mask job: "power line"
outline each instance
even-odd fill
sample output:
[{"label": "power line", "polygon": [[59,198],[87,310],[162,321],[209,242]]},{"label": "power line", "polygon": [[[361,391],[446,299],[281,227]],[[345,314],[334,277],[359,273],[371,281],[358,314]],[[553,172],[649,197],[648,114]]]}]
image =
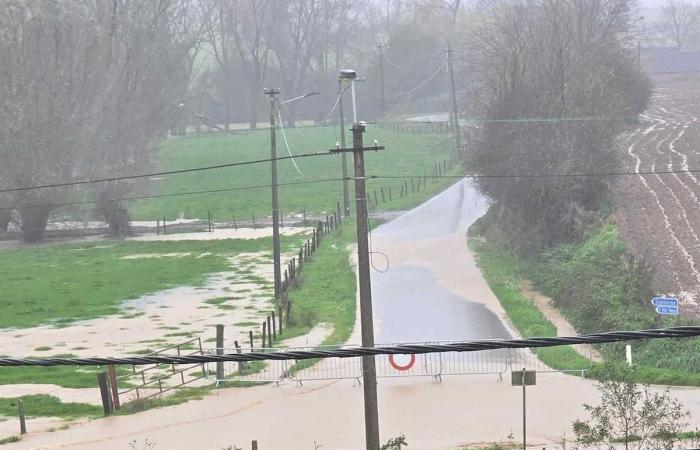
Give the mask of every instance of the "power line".
[{"label": "power line", "polygon": [[542,348],[582,344],[598,344],[649,339],[700,337],[700,326],[679,326],[666,328],[630,331],[615,331],[568,337],[539,337],[519,339],[481,340],[431,344],[411,343],[388,346],[356,347],[348,347],[329,350],[289,351],[233,353],[222,355],[154,356],[75,358],[0,358],[0,367],[36,366],[40,367],[63,366],[132,365],[167,364],[198,364],[216,362],[243,362],[273,360],[305,360],[319,358],[347,358],[364,356],[458,352],[471,352],[504,349]]},{"label": "power line", "polygon": [[[586,173],[552,174],[473,174],[441,175],[437,176],[422,174],[384,175],[367,175],[367,180],[394,179],[416,179],[425,177],[435,179],[453,179],[457,180],[466,178],[477,179],[515,179],[522,178],[531,179],[564,178],[606,177],[627,176],[634,176],[638,175],[645,176],[691,174],[700,173],[700,169],[687,170],[644,171],[636,172],[590,172]],[[104,200],[107,201],[123,201],[206,194],[265,188],[271,188],[272,184],[256,185],[217,189],[171,193],[148,195],[126,197]],[[95,200],[77,201],[36,205],[23,205],[0,207],[0,211],[7,210],[60,207],[96,204]],[[352,177],[345,178],[338,177],[321,179],[294,181],[296,182],[277,183],[276,186],[290,186],[304,184],[311,184],[335,181],[352,180]],[[306,156],[326,155],[326,153],[299,155],[294,157]],[[289,156],[275,159],[290,159]],[[262,161],[271,161],[267,159]]]},{"label": "power line", "polygon": [[573,173],[531,174],[520,174],[516,173],[510,174],[473,174],[445,175],[435,176],[423,174],[407,175],[373,175],[367,177],[371,179],[392,179],[429,178],[454,179],[470,178],[474,179],[487,178],[563,178],[607,177],[646,175],[694,174],[700,173],[700,169],[694,169],[684,170],[679,170],[648,171],[630,172],[619,171],[615,172],[589,172]]},{"label": "power line", "polygon": [[6,193],[41,189],[62,187],[118,181],[152,177],[195,172],[250,165],[275,161],[299,158],[321,156],[329,156],[330,152],[317,152],[290,156],[277,157],[273,159],[269,158],[230,163],[199,167],[158,172],[97,179],[80,180],[68,182],[55,183],[22,187],[6,188],[0,189],[0,193]]},{"label": "power line", "polygon": [[[148,195],[126,197],[103,200],[109,202],[150,199],[169,197],[173,197],[191,195],[196,195],[237,191],[254,189],[269,188],[273,186],[272,184],[256,185],[206,190]],[[77,201],[69,202],[34,205],[30,205],[7,207],[0,207],[0,211],[7,210],[27,209],[38,208],[52,208],[70,206],[89,205],[99,203],[95,200],[90,200],[86,201]],[[291,182],[277,183],[276,186],[288,186],[329,182],[333,181],[335,182],[344,180],[341,178],[327,178],[323,179],[304,180]]]},{"label": "power line", "polygon": [[447,61],[443,61],[437,69],[426,79],[413,88],[407,91],[391,95],[386,98],[396,98],[403,97],[411,94],[415,92],[424,86],[429,82],[435,78],[442,70],[447,63]]}]

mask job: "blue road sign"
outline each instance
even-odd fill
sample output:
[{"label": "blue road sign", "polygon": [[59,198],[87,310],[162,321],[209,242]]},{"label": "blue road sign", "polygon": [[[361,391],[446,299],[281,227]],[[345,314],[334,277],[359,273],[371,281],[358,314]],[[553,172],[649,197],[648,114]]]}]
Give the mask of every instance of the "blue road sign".
[{"label": "blue road sign", "polygon": [[658,307],[678,307],[679,302],[677,298],[671,297],[655,297],[651,299],[651,304]]},{"label": "blue road sign", "polygon": [[679,310],[678,306],[656,306],[655,310],[658,314],[665,315],[679,315]]}]

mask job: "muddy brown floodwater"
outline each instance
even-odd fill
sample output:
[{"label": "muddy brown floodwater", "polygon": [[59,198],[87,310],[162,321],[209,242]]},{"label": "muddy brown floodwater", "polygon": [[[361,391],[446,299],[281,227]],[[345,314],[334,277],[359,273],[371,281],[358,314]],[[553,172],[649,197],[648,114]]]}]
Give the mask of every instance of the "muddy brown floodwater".
[{"label": "muddy brown floodwater", "polygon": [[[218,449],[234,445],[249,449],[251,440],[258,439],[261,449],[306,450],[318,444],[324,449],[362,449],[364,444],[362,390],[349,379],[338,380],[261,386],[253,388],[221,390],[203,400],[129,416],[108,418],[74,426],[67,430],[29,436],[7,448],[53,449],[58,448],[124,450],[134,440],[141,449],[147,439],[161,449]],[[480,273],[466,244],[466,227],[484,212],[485,205],[467,182],[459,182],[422,206],[377,229],[372,235],[372,250],[385,254],[390,263],[386,273],[373,272],[377,339],[383,342],[447,339],[485,338],[517,336],[499,303]],[[512,434],[517,441],[521,435],[521,390],[510,386],[507,375],[502,382],[495,374],[446,377],[438,384],[429,377],[381,378],[378,385],[381,437],[385,440],[404,433],[411,449],[445,449],[473,443],[504,441]],[[576,376],[544,372],[528,391],[528,438],[533,448],[559,448],[551,445],[565,435],[570,439],[572,421],[585,415],[581,403],[597,401],[594,383]],[[696,418],[700,417],[700,391],[696,389],[673,389],[672,393],[683,401]],[[377,252],[373,258],[377,269],[386,269],[385,260]],[[700,423],[694,418],[688,429],[694,429]],[[359,343],[357,331],[349,343]]]}]

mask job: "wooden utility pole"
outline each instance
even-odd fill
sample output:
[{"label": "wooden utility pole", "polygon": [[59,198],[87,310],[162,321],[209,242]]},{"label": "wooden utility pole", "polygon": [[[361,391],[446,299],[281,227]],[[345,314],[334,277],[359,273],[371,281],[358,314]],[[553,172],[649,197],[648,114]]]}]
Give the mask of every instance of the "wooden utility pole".
[{"label": "wooden utility pole", "polygon": [[384,74],[383,59],[384,59],[383,54],[383,50],[386,46],[382,44],[378,44],[379,56],[379,60],[380,82],[380,100],[381,116],[384,117],[386,113],[385,92]]},{"label": "wooden utility pole", "polygon": [[[366,196],[364,157],[364,152],[381,150],[385,148],[379,146],[369,147],[364,147],[363,141],[364,125],[356,122],[353,128],[353,147],[349,149],[343,148],[330,150],[333,152],[341,153],[352,151],[354,159],[354,167],[358,255],[358,269],[360,300],[360,313],[362,344],[363,347],[374,347],[374,339],[369,253],[368,236],[368,222]],[[380,450],[379,439],[378,408],[375,356],[362,356],[366,444],[366,450]]]},{"label": "wooden utility pole", "polygon": [[273,88],[264,91],[270,98],[270,108],[271,158],[271,185],[272,207],[273,246],[274,284],[274,289],[275,305],[279,305],[281,286],[281,257],[280,242],[279,219],[278,184],[277,178],[276,127],[276,117],[279,106],[276,96],[280,93],[279,89]]},{"label": "wooden utility pole", "polygon": [[451,49],[449,41],[447,47],[447,55],[448,71],[450,76],[451,92],[450,90],[451,98],[451,106],[452,104],[451,119],[453,128],[455,135],[456,152],[459,159],[463,159],[460,130],[459,117],[457,105],[455,80],[453,58],[453,52]]},{"label": "wooden utility pole", "polygon": [[[347,157],[345,152],[341,152],[341,156],[343,185],[343,203],[345,218],[349,217],[350,212],[349,199],[348,174],[347,165]],[[343,106],[343,97],[345,90],[341,80],[339,79],[339,101],[338,108],[339,106],[340,136],[340,140],[341,148],[345,148],[346,145],[344,113]]]}]

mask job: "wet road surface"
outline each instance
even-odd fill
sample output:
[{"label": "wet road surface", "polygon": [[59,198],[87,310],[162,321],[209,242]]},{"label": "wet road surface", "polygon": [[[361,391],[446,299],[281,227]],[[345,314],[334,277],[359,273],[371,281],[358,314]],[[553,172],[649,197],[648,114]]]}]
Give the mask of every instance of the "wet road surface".
[{"label": "wet road surface", "polygon": [[[457,294],[442,286],[434,273],[435,268],[405,263],[388,251],[389,268],[386,272],[372,271],[372,286],[375,318],[380,325],[375,337],[378,344],[454,340],[506,338],[512,337],[499,318],[476,299]],[[421,241],[427,243],[446,238],[466,239],[466,229],[485,212],[487,205],[468,181],[461,181],[427,202],[392,221],[377,228],[372,234],[374,242],[380,241],[383,246],[401,246],[406,251],[417,248],[412,242]],[[375,264],[382,271],[383,257],[374,255]]]}]

